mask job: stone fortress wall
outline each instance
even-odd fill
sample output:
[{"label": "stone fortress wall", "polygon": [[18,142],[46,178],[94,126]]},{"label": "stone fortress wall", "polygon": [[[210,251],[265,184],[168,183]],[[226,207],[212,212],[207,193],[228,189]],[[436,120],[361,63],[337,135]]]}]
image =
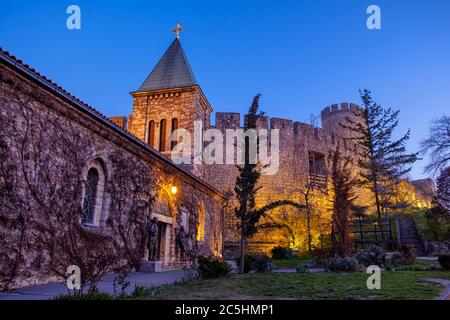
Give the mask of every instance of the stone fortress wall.
[{"label": "stone fortress wall", "polygon": [[[311,164],[312,158],[318,159],[320,165],[325,172],[328,167],[328,156],[331,151],[335,150],[338,144],[345,154],[354,155],[356,146],[343,139],[351,136],[350,132],[340,126],[339,122],[344,123],[346,117],[354,118],[354,114],[359,108],[356,104],[342,103],[340,106],[336,104],[323,109],[321,113],[322,127],[317,127],[304,123],[287,119],[271,118],[264,116],[260,117],[258,127],[265,129],[280,129],[280,165],[277,174],[270,176],[262,176],[260,183],[261,188],[258,193],[257,200],[258,205],[263,205],[271,201],[289,199],[302,202],[301,195],[312,171]],[[239,173],[236,166],[223,164],[224,165],[208,165],[206,178],[208,182],[224,192],[232,195],[236,179]],[[225,239],[227,248],[226,252],[230,257],[234,255],[238,249],[239,232],[233,210],[225,211]],[[226,130],[240,128],[241,117],[239,113],[228,113],[216,112],[215,128],[220,129],[225,136]],[[275,242],[279,242],[280,238],[276,231],[266,230],[255,237],[252,248],[257,251],[265,251],[264,247],[273,247]]]}]

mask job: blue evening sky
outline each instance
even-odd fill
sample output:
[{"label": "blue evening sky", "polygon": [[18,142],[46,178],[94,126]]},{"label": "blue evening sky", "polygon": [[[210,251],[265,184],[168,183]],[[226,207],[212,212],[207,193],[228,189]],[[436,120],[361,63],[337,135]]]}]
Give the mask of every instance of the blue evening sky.
[{"label": "blue evening sky", "polygon": [[[173,40],[171,31],[177,20],[187,28],[181,35],[181,40],[195,74],[214,109],[218,111],[245,112],[256,93],[262,93],[261,107],[270,116],[309,122],[311,114],[319,115],[322,107],[346,101],[359,103],[358,90],[365,87],[371,89],[375,100],[383,105],[401,110],[398,133],[402,133],[411,127],[411,139],[407,147],[411,152],[418,150],[418,142],[427,135],[430,121],[444,114],[450,115],[450,0],[420,1],[389,0],[301,1],[211,1],[162,1],[46,0],[34,1],[0,0],[0,45],[106,115],[130,115],[133,101],[128,93],[137,89]],[[382,31],[369,31],[366,26],[366,10],[369,4],[378,4],[382,11]],[[69,31],[66,27],[66,9],[71,4],[79,5],[82,12],[82,30]],[[422,172],[426,159],[415,164],[411,176],[415,178],[425,177]]]}]

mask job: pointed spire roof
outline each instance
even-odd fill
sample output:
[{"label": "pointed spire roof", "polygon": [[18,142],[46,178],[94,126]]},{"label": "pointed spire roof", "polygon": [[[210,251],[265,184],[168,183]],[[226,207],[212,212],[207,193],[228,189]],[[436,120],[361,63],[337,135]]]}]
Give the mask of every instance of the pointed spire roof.
[{"label": "pointed spire roof", "polygon": [[138,90],[137,92],[141,92],[165,89],[174,88],[194,86],[198,85],[197,81],[191,68],[180,42],[178,38],[176,38],[162,57],[156,66]]}]

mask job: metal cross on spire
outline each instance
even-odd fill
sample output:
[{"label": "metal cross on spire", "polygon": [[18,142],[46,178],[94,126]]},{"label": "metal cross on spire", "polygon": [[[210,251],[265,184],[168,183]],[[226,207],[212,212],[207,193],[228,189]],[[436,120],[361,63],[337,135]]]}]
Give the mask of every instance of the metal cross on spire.
[{"label": "metal cross on spire", "polygon": [[177,23],[176,27],[171,31],[174,32],[176,34],[176,38],[179,39],[179,34],[183,29],[184,31],[184,26],[183,26],[178,23]]}]

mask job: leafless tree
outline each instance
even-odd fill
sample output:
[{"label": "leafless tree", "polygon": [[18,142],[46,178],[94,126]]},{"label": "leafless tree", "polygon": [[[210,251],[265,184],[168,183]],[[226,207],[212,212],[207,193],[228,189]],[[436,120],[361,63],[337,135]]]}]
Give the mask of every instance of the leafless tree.
[{"label": "leafless tree", "polygon": [[421,150],[423,154],[430,153],[431,158],[429,164],[425,168],[425,172],[433,173],[436,174],[450,166],[450,117],[445,115],[433,121],[431,126],[428,138],[421,142]]}]

